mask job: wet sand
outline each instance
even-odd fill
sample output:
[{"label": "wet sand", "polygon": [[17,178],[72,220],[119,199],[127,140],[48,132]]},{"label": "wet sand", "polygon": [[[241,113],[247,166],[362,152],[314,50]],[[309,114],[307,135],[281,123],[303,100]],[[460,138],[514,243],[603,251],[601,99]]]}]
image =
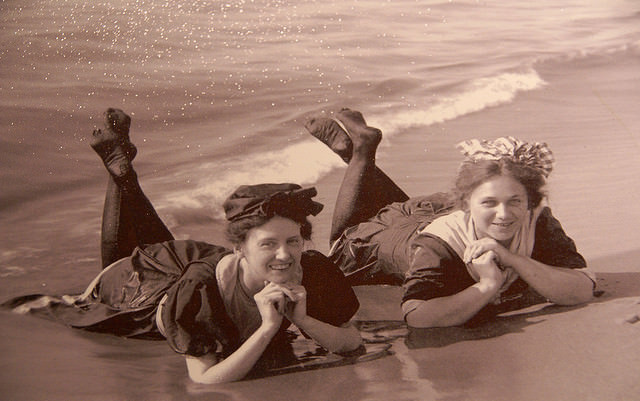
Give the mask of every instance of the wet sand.
[{"label": "wet sand", "polygon": [[[573,307],[542,305],[500,317],[495,323],[471,330],[455,328],[411,331],[405,341],[396,341],[393,348],[400,363],[397,380],[402,380],[410,390],[403,395],[394,394],[394,399],[553,400],[631,400],[640,397],[637,369],[640,364],[640,261],[640,208],[637,204],[640,194],[637,176],[640,171],[640,118],[636,110],[640,101],[640,63],[611,64],[595,76],[588,66],[576,62],[571,71],[559,70],[551,63],[540,66],[540,76],[551,84],[543,89],[520,95],[516,102],[435,126],[416,144],[416,134],[396,137],[386,152],[383,146],[379,164],[412,195],[446,189],[445,181],[454,177],[442,172],[449,164],[452,172],[459,157],[453,149],[428,147],[431,135],[447,135],[453,143],[471,137],[492,138],[509,135],[550,143],[557,163],[548,186],[550,207],[598,276],[597,290],[603,293],[589,304]],[[377,289],[361,288],[359,293],[366,301],[358,317],[365,319],[397,320],[401,318],[399,306],[379,303],[380,299],[400,298],[402,292],[396,288]],[[413,160],[415,168],[410,167],[403,155],[416,155],[415,146],[425,147],[424,160]],[[383,392],[370,399],[384,399]],[[385,291],[387,295],[372,295],[376,291]],[[335,179],[326,186],[338,185]]]},{"label": "wet sand", "polygon": [[[599,276],[597,289],[605,292],[590,304],[573,307],[541,306],[499,317],[494,323],[472,329],[439,329],[410,332],[397,324],[401,319],[399,306],[400,288],[356,288],[363,305],[357,318],[395,324],[384,334],[400,336],[392,341],[393,356],[355,365],[297,373],[218,386],[200,386],[189,382],[182,358],[172,353],[164,342],[135,341],[65,329],[54,323],[1,312],[3,331],[0,391],[7,400],[107,400],[140,399],[167,400],[189,399],[252,400],[259,394],[262,400],[300,399],[311,400],[635,400],[640,396],[637,368],[640,364],[640,324],[633,316],[640,311],[640,235],[637,229],[640,218],[640,209],[635,202],[640,196],[636,175],[640,172],[639,144],[640,62],[599,68],[599,77],[586,72],[592,71],[578,63],[569,71],[558,71],[553,64],[539,66],[542,78],[551,83],[548,87],[519,96],[513,103],[432,127],[425,133],[417,131],[398,136],[381,148],[380,165],[413,195],[446,189],[460,157],[451,146],[459,140],[477,136],[490,138],[510,134],[549,142],[558,160],[550,184],[552,210]],[[319,199],[328,206],[316,220],[316,246],[325,252],[332,205],[341,177],[340,170],[318,183]],[[428,138],[443,134],[452,141],[432,146]]]},{"label": "wet sand", "polygon": [[[493,322],[472,328],[409,329],[405,338],[392,343],[395,356],[401,363],[397,379],[404,381],[416,394],[403,399],[504,400],[633,400],[640,394],[640,383],[637,379],[637,368],[640,364],[640,272],[623,272],[619,273],[598,273],[598,288],[605,292],[588,305],[565,307],[543,304],[501,315]],[[368,320],[378,316],[391,321],[402,319],[399,308],[378,302],[381,296],[397,297],[401,295],[399,289],[391,287],[383,288],[364,287],[358,289],[361,299],[367,300],[357,317]],[[629,262],[640,257],[640,251],[606,258],[607,266],[623,270]]]}]

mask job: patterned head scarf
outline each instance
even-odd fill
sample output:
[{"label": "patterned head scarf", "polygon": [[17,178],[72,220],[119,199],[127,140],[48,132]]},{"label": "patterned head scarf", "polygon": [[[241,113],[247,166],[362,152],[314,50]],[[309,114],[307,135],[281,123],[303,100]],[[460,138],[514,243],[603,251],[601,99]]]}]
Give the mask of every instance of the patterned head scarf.
[{"label": "patterned head scarf", "polygon": [[311,199],[318,194],[314,187],[304,189],[296,184],[285,183],[283,184],[269,184],[247,185],[240,186],[228,197],[223,206],[227,220],[233,222],[248,217],[254,216],[271,217],[275,215],[292,216],[304,218],[310,215],[316,215],[323,209],[323,205]]},{"label": "patterned head scarf", "polygon": [[492,141],[474,139],[461,142],[455,146],[464,154],[467,159],[474,162],[482,160],[498,160],[506,158],[512,161],[534,169],[538,171],[547,179],[553,168],[554,156],[546,143],[528,143],[510,136],[508,137],[502,137]]}]

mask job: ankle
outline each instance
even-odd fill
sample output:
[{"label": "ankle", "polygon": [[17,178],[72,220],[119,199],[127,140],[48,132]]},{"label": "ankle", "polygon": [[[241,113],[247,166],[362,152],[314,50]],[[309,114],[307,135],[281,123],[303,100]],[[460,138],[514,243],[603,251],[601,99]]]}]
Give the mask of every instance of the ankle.
[{"label": "ankle", "polygon": [[113,173],[109,168],[107,169],[111,177],[120,189],[127,193],[134,193],[138,191],[139,187],[138,179],[137,174],[133,168],[132,164],[129,164],[127,169],[122,174],[118,175]]},{"label": "ankle", "polygon": [[369,136],[370,137],[364,137],[360,136],[358,141],[353,141],[353,157],[365,158],[368,159],[375,160],[379,141],[377,138]]},{"label": "ankle", "polygon": [[125,179],[134,173],[132,163],[125,150],[119,145],[113,147],[110,152],[103,154],[99,153],[106,168],[110,175],[119,180]]},{"label": "ankle", "polygon": [[354,148],[352,156],[349,162],[350,165],[357,164],[363,166],[375,166],[376,154],[376,148],[366,147],[357,147],[359,148]]}]

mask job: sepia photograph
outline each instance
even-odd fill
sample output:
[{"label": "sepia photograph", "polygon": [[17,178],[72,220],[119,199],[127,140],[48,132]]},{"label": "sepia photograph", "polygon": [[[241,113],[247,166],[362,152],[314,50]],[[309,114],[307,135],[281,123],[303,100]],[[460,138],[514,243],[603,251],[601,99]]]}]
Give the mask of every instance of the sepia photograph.
[{"label": "sepia photograph", "polygon": [[633,0],[511,0],[111,0],[4,0],[0,2],[0,350],[0,398],[9,401],[213,400],[218,401],[592,401],[640,399],[640,121],[640,2]]}]

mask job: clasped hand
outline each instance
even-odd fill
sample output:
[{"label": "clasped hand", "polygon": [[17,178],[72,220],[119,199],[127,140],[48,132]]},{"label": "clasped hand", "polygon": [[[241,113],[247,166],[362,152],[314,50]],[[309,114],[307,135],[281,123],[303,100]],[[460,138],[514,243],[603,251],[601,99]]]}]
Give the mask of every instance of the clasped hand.
[{"label": "clasped hand", "polygon": [[464,263],[469,263],[487,252],[492,251],[496,256],[495,260],[500,266],[507,267],[507,259],[511,252],[495,240],[491,238],[483,238],[473,242],[465,249],[464,258]]},{"label": "clasped hand", "polygon": [[479,281],[484,279],[493,281],[502,291],[508,287],[518,276],[508,262],[511,255],[510,251],[505,248],[495,240],[490,238],[483,238],[472,243],[466,248],[464,256],[464,261],[473,271],[476,274]]},{"label": "clasped hand", "polygon": [[253,297],[257,305],[264,324],[271,324],[279,327],[284,316],[297,326],[307,315],[306,306],[306,301],[307,295],[306,290],[302,285],[289,283],[279,284],[267,282],[264,288]]}]

